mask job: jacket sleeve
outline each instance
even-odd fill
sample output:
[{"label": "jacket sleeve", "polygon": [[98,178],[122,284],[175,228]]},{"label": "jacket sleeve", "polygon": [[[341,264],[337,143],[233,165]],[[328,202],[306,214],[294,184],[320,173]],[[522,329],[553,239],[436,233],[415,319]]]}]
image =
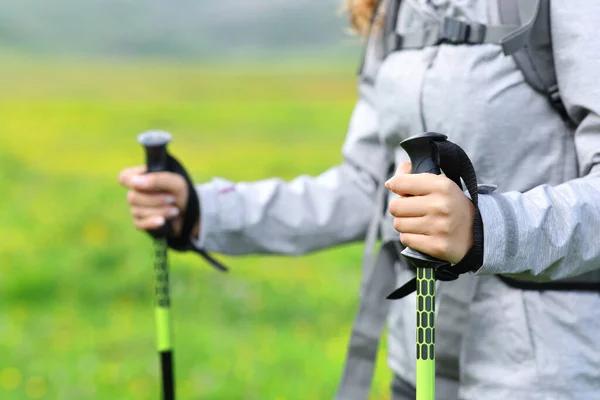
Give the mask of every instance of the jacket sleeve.
[{"label": "jacket sleeve", "polygon": [[475,274],[511,274],[524,279],[544,281],[561,279],[575,276],[600,268],[600,85],[597,80],[600,69],[600,42],[596,36],[597,22],[600,15],[600,2],[584,0],[572,0],[567,2],[551,1],[552,29],[556,71],[563,101],[570,115],[577,123],[574,140],[578,159],[580,177],[556,186],[543,185],[524,193],[511,192],[500,194],[484,195],[480,196],[480,207],[484,228],[484,256],[483,265]]},{"label": "jacket sleeve", "polygon": [[[392,155],[379,141],[377,117],[374,107],[373,79],[361,79],[358,86],[359,97],[354,109],[342,150],[343,162],[316,176],[300,176],[289,182],[275,178],[252,182],[242,182],[234,183],[221,178],[215,178],[208,183],[196,185],[201,210],[200,236],[192,242],[197,248],[231,255],[268,253],[275,254],[298,255],[340,244],[364,239],[374,206],[376,188],[384,180]],[[366,69],[376,73],[377,61],[366,58]]]}]

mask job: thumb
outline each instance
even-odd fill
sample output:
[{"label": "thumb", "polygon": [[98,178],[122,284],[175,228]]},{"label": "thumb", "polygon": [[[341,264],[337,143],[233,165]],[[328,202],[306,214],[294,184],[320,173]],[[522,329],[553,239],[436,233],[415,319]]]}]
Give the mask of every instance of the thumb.
[{"label": "thumb", "polygon": [[403,162],[399,164],[396,170],[395,175],[411,174],[412,172],[412,166],[411,162]]},{"label": "thumb", "polygon": [[394,176],[387,181],[385,183],[386,188],[393,191],[391,184],[396,176],[411,174],[412,172],[412,166],[411,162],[403,162],[398,165],[395,173]]}]

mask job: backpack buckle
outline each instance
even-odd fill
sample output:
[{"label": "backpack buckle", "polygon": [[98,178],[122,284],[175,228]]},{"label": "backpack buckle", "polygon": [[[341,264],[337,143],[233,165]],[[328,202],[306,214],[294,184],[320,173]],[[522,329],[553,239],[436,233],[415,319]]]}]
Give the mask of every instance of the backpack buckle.
[{"label": "backpack buckle", "polygon": [[482,44],[484,41],[486,33],[486,26],[478,23],[469,23],[449,17],[445,17],[443,21],[441,30],[436,45],[445,43],[454,44]]}]

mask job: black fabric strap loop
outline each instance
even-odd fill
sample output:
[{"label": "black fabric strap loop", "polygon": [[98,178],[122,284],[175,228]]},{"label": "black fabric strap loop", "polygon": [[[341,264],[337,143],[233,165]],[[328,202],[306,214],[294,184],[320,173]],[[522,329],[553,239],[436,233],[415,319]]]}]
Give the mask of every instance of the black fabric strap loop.
[{"label": "black fabric strap loop", "polygon": [[[167,235],[167,243],[169,247],[179,252],[194,251],[201,255],[210,265],[219,270],[227,272],[228,268],[214,258],[204,250],[196,248],[191,242],[192,231],[200,215],[200,209],[199,200],[195,188],[189,175],[181,163],[170,154],[167,154],[167,167],[166,171],[178,174],[183,177],[188,187],[188,196],[185,215],[184,214],[182,229],[180,235],[177,237]],[[151,232],[148,233],[152,236],[156,236]],[[164,232],[161,228],[160,232]]]}]

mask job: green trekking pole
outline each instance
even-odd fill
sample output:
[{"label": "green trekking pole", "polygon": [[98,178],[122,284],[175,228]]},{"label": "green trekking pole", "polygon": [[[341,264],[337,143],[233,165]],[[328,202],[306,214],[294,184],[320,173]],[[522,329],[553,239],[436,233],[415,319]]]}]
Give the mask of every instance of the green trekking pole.
[{"label": "green trekking pole", "polygon": [[[155,290],[155,311],[157,335],[157,346],[159,354],[161,367],[162,395],[162,400],[175,400],[173,353],[169,282],[169,275],[167,253],[168,248],[166,238],[172,228],[168,220],[162,228],[148,232],[153,236],[154,244]],[[145,147],[147,173],[165,171],[167,167],[167,155],[166,146],[171,140],[171,134],[161,131],[149,131],[138,135],[138,142]]]},{"label": "green trekking pole", "polygon": [[[401,253],[416,267],[417,319],[416,317],[416,400],[435,400],[435,304],[436,284],[434,272],[437,267],[448,263],[409,248],[405,248]],[[425,173],[440,174],[439,157],[437,148],[432,142],[437,141],[444,141],[448,138],[442,134],[428,132],[407,139],[400,143],[401,147],[408,153],[412,164],[412,173]]]}]

